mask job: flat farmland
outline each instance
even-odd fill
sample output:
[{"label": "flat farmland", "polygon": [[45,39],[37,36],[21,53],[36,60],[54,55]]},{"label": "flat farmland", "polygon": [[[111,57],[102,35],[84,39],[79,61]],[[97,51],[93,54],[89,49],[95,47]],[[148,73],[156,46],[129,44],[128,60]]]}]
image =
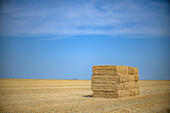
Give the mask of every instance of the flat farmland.
[{"label": "flat farmland", "polygon": [[91,80],[50,80],[28,79],[0,79],[0,112],[4,113],[8,112],[9,113],[18,113],[47,112],[51,113],[53,112],[62,113],[66,112],[67,113],[71,112],[96,113],[104,112],[105,113],[117,113],[121,112],[126,113],[156,113],[154,112],[162,113],[166,113],[170,112],[170,81],[143,80],[139,81],[140,94],[139,96],[123,98],[93,98],[91,88]]}]

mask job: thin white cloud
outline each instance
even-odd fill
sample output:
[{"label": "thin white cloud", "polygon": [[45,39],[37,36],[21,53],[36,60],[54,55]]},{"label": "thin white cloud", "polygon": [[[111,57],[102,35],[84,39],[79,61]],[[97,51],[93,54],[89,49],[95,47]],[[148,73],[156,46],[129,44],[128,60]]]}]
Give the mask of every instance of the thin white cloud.
[{"label": "thin white cloud", "polygon": [[[61,37],[67,35],[67,36],[78,35],[107,35],[111,36],[122,35],[132,35],[130,36],[142,35],[148,37],[169,37],[170,35],[169,31],[170,27],[170,16],[168,12],[169,10],[169,4],[162,2],[147,2],[149,3],[140,2],[134,1],[136,2],[119,1],[113,2],[95,1],[93,0],[89,2],[67,3],[68,2],[62,3],[58,2],[50,3],[47,5],[41,3],[42,6],[36,3],[35,5],[31,3],[25,6],[13,4],[4,3],[2,9],[0,13],[1,16],[0,21],[1,22],[0,33],[1,36],[25,36],[60,35]],[[53,4],[57,4],[56,8]]]}]

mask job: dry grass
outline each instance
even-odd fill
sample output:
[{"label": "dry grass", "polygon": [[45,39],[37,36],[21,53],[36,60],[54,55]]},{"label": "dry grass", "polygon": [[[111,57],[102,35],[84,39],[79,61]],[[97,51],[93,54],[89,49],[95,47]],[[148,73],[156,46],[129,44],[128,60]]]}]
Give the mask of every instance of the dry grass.
[{"label": "dry grass", "polygon": [[105,98],[92,98],[91,84],[91,80],[36,80],[6,79],[0,79],[0,112],[22,113],[33,112],[88,112],[92,112],[96,113],[101,112],[133,112],[140,113],[151,112],[151,113],[155,112],[159,112],[161,113],[170,111],[170,81],[139,81],[140,92],[139,96],[123,98],[111,98],[113,99]]},{"label": "dry grass", "polygon": [[108,65],[96,65],[98,66],[93,66],[93,68],[92,69],[94,74],[92,74],[91,81],[91,88],[93,91],[93,97],[97,97],[102,98],[102,97],[107,98],[120,98],[124,97],[135,96],[139,95],[139,86],[138,82],[139,78],[138,72],[138,68],[131,67],[123,65],[124,66]]}]

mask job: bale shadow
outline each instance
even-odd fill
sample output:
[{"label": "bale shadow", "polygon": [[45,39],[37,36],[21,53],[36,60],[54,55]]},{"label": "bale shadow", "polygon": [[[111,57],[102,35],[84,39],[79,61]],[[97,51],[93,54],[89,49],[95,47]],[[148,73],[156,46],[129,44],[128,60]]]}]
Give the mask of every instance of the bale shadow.
[{"label": "bale shadow", "polygon": [[166,112],[169,113],[170,113],[170,109],[166,109]]},{"label": "bale shadow", "polygon": [[83,97],[92,98],[94,96],[92,95],[83,95]]}]

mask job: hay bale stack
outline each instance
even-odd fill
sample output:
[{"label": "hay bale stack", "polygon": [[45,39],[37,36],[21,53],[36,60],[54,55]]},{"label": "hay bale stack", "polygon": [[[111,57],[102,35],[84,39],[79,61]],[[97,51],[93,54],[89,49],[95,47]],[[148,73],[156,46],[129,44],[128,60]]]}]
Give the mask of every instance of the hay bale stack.
[{"label": "hay bale stack", "polygon": [[125,66],[106,65],[99,65],[97,66],[93,66],[93,73],[95,74],[92,74],[91,90],[93,90],[93,97],[113,98],[124,97],[139,95],[139,86],[138,82],[139,78],[138,72],[138,68],[131,67]]}]

